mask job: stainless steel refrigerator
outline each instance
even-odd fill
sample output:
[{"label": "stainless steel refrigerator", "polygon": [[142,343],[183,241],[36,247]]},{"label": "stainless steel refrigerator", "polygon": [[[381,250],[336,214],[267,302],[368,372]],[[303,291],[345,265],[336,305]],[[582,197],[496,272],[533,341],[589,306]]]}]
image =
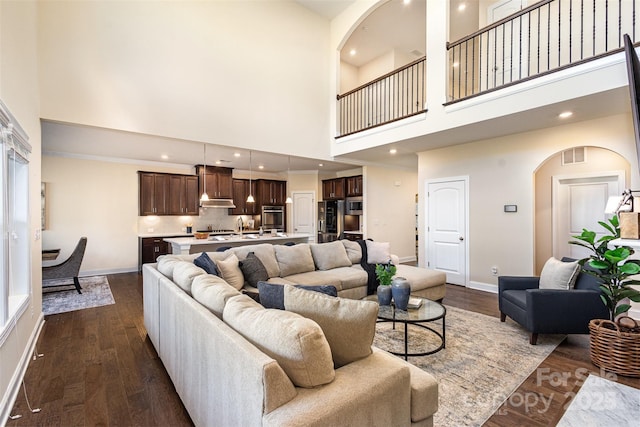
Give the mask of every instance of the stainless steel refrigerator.
[{"label": "stainless steel refrigerator", "polygon": [[341,239],[344,229],[344,201],[340,200],[335,201],[323,201],[318,203],[318,231],[317,242],[320,243],[329,242]]}]

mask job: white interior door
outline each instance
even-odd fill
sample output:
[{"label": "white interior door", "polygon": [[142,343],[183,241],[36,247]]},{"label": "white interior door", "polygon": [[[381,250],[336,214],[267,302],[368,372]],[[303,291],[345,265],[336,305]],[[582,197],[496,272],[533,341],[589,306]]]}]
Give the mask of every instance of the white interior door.
[{"label": "white interior door", "polygon": [[292,192],[292,198],[293,202],[292,207],[292,221],[293,231],[296,233],[307,233],[310,237],[309,242],[315,242],[316,236],[315,223],[316,225],[316,212],[315,191],[302,191],[300,192]]},{"label": "white interior door", "polygon": [[[489,79],[486,83],[486,88],[492,88],[528,76],[528,67],[521,66],[521,52],[526,53],[527,49],[526,45],[528,38],[528,24],[518,19],[497,27],[489,33],[489,46],[487,50],[489,57],[488,65],[491,69]],[[500,0],[490,5],[487,9],[487,23],[491,24],[519,11],[527,5],[527,0]],[[522,58],[523,65],[528,63],[527,59]]]},{"label": "white interior door", "polygon": [[553,177],[553,233],[554,237],[553,256],[558,259],[566,256],[577,259],[581,259],[590,255],[590,251],[579,246],[569,244],[569,240],[575,240],[572,236],[581,234],[584,228],[598,232],[598,239],[601,235],[602,228],[597,222],[606,220],[605,207],[609,197],[620,195],[624,188],[624,171],[613,171],[615,172],[570,176]]},{"label": "white interior door", "polygon": [[443,271],[447,276],[447,282],[466,286],[468,282],[467,276],[468,264],[467,256],[468,252],[467,231],[468,227],[467,196],[468,178],[457,178],[447,181],[427,182],[427,205],[425,210],[427,214],[427,268]]}]

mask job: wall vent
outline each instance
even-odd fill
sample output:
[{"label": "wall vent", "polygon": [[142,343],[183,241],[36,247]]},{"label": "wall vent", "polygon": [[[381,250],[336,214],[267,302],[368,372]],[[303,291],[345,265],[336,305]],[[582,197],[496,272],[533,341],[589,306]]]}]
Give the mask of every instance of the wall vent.
[{"label": "wall vent", "polygon": [[585,163],[586,161],[586,147],[574,147],[574,148],[566,150],[562,152],[562,165]]}]

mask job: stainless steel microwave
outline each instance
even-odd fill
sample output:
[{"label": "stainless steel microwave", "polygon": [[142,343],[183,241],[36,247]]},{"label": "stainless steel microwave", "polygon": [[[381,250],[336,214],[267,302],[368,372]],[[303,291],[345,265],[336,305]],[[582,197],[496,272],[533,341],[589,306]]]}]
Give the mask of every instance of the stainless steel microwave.
[{"label": "stainless steel microwave", "polygon": [[347,197],[345,204],[345,213],[348,215],[363,215],[363,197]]}]

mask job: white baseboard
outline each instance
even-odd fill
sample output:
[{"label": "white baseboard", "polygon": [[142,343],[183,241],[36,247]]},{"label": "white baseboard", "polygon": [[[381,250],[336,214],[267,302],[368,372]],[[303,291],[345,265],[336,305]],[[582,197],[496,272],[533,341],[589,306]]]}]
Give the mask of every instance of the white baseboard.
[{"label": "white baseboard", "polygon": [[99,275],[118,274],[123,273],[138,272],[139,270],[137,264],[136,266],[123,268],[113,269],[97,270],[81,271],[78,277],[86,277]]},{"label": "white baseboard", "polygon": [[0,420],[4,421],[4,423],[7,423],[12,410],[21,387],[23,379],[35,349],[36,343],[43,327],[44,323],[44,316],[41,312],[37,322],[34,328],[27,344],[9,384],[5,396],[0,406]]},{"label": "white baseboard", "polygon": [[497,294],[498,292],[498,286],[493,284],[486,283],[473,281],[470,281],[468,288]]}]

